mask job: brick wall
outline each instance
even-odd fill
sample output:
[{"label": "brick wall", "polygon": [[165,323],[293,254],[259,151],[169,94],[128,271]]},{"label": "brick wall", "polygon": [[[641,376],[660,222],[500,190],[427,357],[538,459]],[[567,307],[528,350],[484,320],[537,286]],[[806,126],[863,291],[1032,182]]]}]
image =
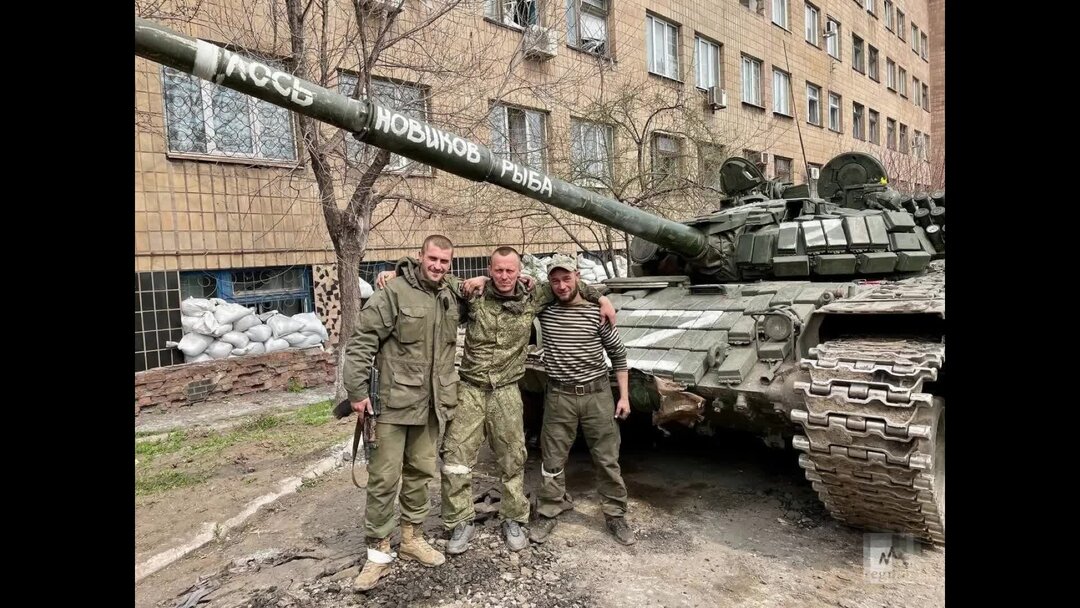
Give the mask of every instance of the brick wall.
[{"label": "brick wall", "polygon": [[316,348],[297,350],[293,349],[255,356],[230,358],[208,362],[185,364],[153,369],[135,373],[135,413],[146,407],[173,408],[212,398],[242,395],[258,391],[289,389],[290,383],[307,388],[328,385],[334,381],[335,367],[335,353]]}]

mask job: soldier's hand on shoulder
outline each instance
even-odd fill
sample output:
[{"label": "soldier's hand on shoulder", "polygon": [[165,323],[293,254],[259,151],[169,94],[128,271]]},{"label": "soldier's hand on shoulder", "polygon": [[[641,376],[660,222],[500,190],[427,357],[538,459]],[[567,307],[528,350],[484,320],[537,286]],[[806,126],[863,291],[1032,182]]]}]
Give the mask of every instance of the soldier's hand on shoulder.
[{"label": "soldier's hand on shoulder", "polygon": [[376,287],[380,289],[384,288],[387,282],[397,276],[396,271],[384,271],[379,273],[376,279]]}]

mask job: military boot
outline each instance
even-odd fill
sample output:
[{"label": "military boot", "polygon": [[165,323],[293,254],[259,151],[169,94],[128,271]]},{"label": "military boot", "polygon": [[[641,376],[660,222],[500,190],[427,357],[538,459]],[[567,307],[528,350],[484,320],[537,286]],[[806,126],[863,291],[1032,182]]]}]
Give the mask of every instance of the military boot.
[{"label": "military boot", "polygon": [[426,566],[438,566],[445,562],[445,556],[430,546],[424,538],[420,526],[409,522],[401,521],[402,538],[398,554],[403,558],[415,560]]},{"label": "military boot", "polygon": [[354,581],[354,588],[358,591],[366,591],[375,587],[380,579],[390,571],[393,558],[389,538],[379,539],[368,538],[367,560],[360,574]]}]

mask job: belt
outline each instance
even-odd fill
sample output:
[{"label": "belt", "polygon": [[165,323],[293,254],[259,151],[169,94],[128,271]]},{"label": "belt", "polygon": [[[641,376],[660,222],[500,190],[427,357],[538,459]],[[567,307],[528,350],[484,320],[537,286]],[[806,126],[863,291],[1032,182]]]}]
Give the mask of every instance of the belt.
[{"label": "belt", "polygon": [[610,388],[610,380],[606,374],[596,379],[584,383],[576,384],[559,382],[549,377],[548,385],[551,389],[557,392],[579,396],[592,393],[600,392]]}]

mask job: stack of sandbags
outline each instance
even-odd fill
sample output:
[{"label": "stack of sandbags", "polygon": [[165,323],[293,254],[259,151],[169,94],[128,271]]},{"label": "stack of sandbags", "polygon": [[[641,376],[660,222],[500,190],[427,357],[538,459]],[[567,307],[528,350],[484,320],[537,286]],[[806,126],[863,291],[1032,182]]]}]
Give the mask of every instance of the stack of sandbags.
[{"label": "stack of sandbags", "polygon": [[184,354],[186,363],[267,353],[293,348],[306,348],[320,345],[328,339],[328,334],[320,319],[313,313],[302,313],[290,317],[274,311],[258,314],[252,309],[217,298],[189,298],[181,302],[182,324],[184,335],[180,342],[167,342],[166,346],[179,348]]},{"label": "stack of sandbags", "polygon": [[[602,264],[580,254],[575,258],[582,281],[588,284],[597,283],[613,277],[628,277],[626,257],[621,256],[615,256],[615,263],[607,262]],[[546,281],[548,268],[552,262],[552,256],[540,258],[527,254],[522,259],[522,274],[530,276],[541,281]]]}]

